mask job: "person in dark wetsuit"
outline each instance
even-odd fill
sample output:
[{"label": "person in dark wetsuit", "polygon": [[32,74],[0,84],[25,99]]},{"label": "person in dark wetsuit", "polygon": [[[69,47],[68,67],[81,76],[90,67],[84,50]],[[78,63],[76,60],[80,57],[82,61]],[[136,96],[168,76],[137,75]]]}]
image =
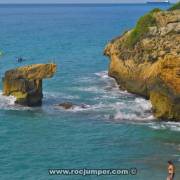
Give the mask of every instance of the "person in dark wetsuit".
[{"label": "person in dark wetsuit", "polygon": [[175,167],[172,161],[168,161],[168,169],[167,167],[168,173],[167,180],[174,180],[175,172]]},{"label": "person in dark wetsuit", "polygon": [[25,58],[21,57],[17,57],[17,62],[20,63],[26,60]]},{"label": "person in dark wetsuit", "polygon": [[19,63],[23,61],[23,58],[22,57],[18,57],[17,60]]}]

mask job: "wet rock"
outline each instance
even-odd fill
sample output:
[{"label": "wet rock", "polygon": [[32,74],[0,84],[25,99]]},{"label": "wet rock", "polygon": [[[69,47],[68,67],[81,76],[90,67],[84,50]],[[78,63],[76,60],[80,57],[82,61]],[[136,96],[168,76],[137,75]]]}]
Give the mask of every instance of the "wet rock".
[{"label": "wet rock", "polygon": [[3,93],[6,97],[11,95],[16,97],[16,103],[21,105],[28,106],[40,106],[42,103],[43,94],[42,91],[42,79],[47,78],[51,78],[54,74],[56,70],[56,65],[54,64],[37,64],[33,65],[20,67],[19,68],[6,71],[3,80]]},{"label": "wet rock", "polygon": [[90,107],[89,105],[85,104],[79,104],[81,105],[70,103],[72,102],[65,102],[58,104],[58,107],[60,107],[67,110],[70,109],[78,108],[82,109],[86,109]]},{"label": "wet rock", "polygon": [[63,108],[66,109],[72,109],[75,105],[69,102],[66,102],[58,104],[58,106]]}]

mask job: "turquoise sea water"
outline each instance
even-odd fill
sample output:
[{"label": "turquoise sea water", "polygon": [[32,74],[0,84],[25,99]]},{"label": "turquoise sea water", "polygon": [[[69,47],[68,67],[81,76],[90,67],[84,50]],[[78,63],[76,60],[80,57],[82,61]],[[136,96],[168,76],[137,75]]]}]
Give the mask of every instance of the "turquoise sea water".
[{"label": "turquoise sea water", "polygon": [[[0,179],[4,180],[17,179],[31,180],[68,179],[109,179],[161,180],[166,178],[166,162],[171,159],[175,162],[177,171],[176,180],[180,179],[180,123],[156,122],[150,110],[151,106],[149,102],[137,96],[119,90],[114,80],[107,77],[108,61],[103,55],[103,49],[107,42],[129,28],[133,27],[138,17],[155,7],[151,5],[36,5],[0,5],[0,49],[5,53],[0,59],[0,75],[2,79],[5,70],[28,64],[54,62],[58,63],[58,71],[52,79],[43,81],[44,95],[43,106],[39,108],[30,108],[14,105],[14,97],[2,97],[2,83],[0,83],[1,92],[0,97]],[[89,176],[85,177],[77,176],[48,176],[48,168],[87,168],[118,169],[135,167],[139,170],[136,176]],[[65,111],[55,105],[63,102],[72,102],[78,105],[74,109]],[[26,57],[26,61],[20,64],[15,61],[18,56]],[[79,104],[86,104],[87,109],[80,108]],[[162,9],[168,6],[161,6]]]}]

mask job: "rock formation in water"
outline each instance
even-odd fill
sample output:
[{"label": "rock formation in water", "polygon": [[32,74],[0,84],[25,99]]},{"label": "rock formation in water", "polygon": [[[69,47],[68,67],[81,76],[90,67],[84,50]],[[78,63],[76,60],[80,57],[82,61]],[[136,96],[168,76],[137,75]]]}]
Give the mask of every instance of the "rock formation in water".
[{"label": "rock formation in water", "polygon": [[16,97],[16,103],[19,104],[27,106],[40,106],[42,103],[43,94],[42,91],[42,79],[47,78],[51,78],[54,74],[56,70],[56,65],[54,64],[33,64],[35,65],[31,65],[22,67],[15,69],[9,70],[5,72],[5,76],[3,79],[3,94],[7,96],[11,95]]},{"label": "rock formation in water", "polygon": [[133,93],[143,96],[151,101],[153,108],[154,115],[158,118],[166,120],[171,120],[180,121],[180,10],[166,11],[162,11],[157,8],[139,19],[135,28],[127,32],[113,40],[106,46],[104,54],[110,58],[109,72],[109,76],[114,77],[121,88]]},{"label": "rock formation in water", "polygon": [[73,104],[69,102],[66,102],[58,104],[58,106],[63,108],[67,110],[68,109],[73,109],[74,108],[74,104]]},{"label": "rock formation in water", "polygon": [[86,109],[89,108],[89,105],[85,104],[79,104],[81,105],[70,103],[72,102],[63,102],[65,103],[61,103],[56,106],[59,107],[60,107],[67,110],[72,109],[78,108],[82,109]]}]

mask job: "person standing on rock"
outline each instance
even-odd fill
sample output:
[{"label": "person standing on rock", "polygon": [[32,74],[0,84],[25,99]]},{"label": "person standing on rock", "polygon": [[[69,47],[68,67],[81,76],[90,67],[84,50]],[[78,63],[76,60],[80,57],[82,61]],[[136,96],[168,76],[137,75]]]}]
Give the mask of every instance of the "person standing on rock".
[{"label": "person standing on rock", "polygon": [[172,161],[168,161],[168,169],[167,167],[168,173],[167,180],[174,180],[175,172],[175,167]]}]

